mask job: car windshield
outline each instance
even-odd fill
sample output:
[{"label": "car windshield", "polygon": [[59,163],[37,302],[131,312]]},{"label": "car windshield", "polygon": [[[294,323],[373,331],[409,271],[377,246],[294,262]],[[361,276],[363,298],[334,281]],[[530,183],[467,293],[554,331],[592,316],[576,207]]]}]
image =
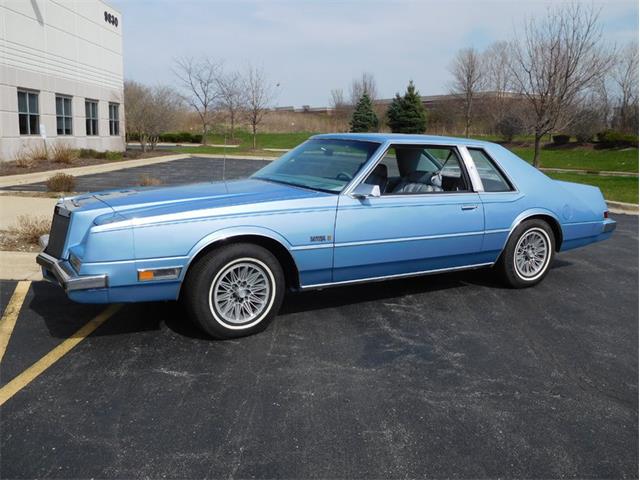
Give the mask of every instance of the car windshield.
[{"label": "car windshield", "polygon": [[339,193],[368,161],[380,145],[380,143],[350,140],[330,139],[312,139],[302,144],[257,172],[251,177],[259,179],[333,193]]}]

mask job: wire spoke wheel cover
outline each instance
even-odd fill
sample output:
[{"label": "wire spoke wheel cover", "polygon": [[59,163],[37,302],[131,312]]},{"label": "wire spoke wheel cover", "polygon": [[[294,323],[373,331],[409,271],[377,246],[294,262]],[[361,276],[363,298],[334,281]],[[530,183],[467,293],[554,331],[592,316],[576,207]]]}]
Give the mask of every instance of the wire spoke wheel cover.
[{"label": "wire spoke wheel cover", "polygon": [[272,273],[268,266],[259,260],[252,258],[239,258],[222,267],[216,275],[211,285],[209,293],[209,305],[215,320],[227,328],[234,329],[244,329],[252,327],[261,321],[269,312],[275,296],[275,281]]},{"label": "wire spoke wheel cover", "polygon": [[550,257],[550,247],[551,243],[547,232],[540,228],[534,227],[524,232],[519,239],[516,245],[513,258],[515,270],[518,276],[525,281],[532,281],[544,274],[549,263]]}]

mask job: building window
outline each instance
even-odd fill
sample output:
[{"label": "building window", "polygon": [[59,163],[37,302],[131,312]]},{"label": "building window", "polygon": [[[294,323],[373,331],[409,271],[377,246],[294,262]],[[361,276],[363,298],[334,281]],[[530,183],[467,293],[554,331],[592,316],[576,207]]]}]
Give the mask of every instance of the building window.
[{"label": "building window", "polygon": [[98,102],[93,100],[86,100],[85,103],[86,129],[86,136],[94,136],[98,135]]},{"label": "building window", "polygon": [[70,97],[56,95],[56,111],[57,133],[59,135],[72,135],[72,101]]},{"label": "building window", "polygon": [[35,135],[39,134],[39,121],[38,98],[38,92],[18,90],[18,97],[19,130],[21,135]]},{"label": "building window", "polygon": [[118,136],[120,134],[119,123],[119,104],[111,103],[109,105],[109,129],[110,135],[114,136]]}]

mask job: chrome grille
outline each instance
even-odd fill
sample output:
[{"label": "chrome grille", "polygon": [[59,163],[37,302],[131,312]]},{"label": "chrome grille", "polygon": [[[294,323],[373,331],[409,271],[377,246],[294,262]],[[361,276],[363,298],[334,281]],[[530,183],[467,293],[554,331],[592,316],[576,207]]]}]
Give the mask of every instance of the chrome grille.
[{"label": "chrome grille", "polygon": [[70,213],[58,206],[56,206],[54,213],[48,244],[45,250],[46,253],[56,258],[61,258],[66,240],[70,219]]}]

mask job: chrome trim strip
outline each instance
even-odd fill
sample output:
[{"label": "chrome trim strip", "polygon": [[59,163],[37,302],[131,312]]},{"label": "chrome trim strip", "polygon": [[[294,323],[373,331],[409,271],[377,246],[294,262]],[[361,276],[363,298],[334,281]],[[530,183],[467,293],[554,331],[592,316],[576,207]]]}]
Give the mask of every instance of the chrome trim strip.
[{"label": "chrome trim strip", "polygon": [[607,233],[612,232],[616,229],[617,225],[617,222],[613,220],[609,219],[608,220],[610,221],[605,221],[603,224],[603,233]]},{"label": "chrome trim strip", "polygon": [[484,193],[484,188],[482,182],[474,162],[472,158],[465,145],[458,145],[458,151],[459,151],[466,168],[468,174],[471,180],[473,190],[479,193]]},{"label": "chrome trim strip", "polygon": [[434,239],[453,237],[473,236],[487,234],[495,234],[509,232],[509,229],[495,229],[493,230],[472,232],[452,234],[447,234],[411,237],[404,237],[389,239],[383,239],[354,242],[341,242],[330,244],[307,245],[297,246],[290,249],[291,251],[304,250],[311,250],[315,249],[326,248],[365,245],[391,243],[416,241]]},{"label": "chrome trim strip", "polygon": [[464,266],[414,272],[403,274],[397,274],[360,279],[309,285],[300,287],[301,290],[307,290],[332,287],[344,285],[374,282],[392,279],[406,278],[418,276],[448,272],[486,267],[494,265],[494,262],[489,262],[487,263],[476,264]]},{"label": "chrome trim strip", "polygon": [[57,284],[63,287],[67,291],[83,290],[88,289],[106,288],[108,284],[108,279],[107,275],[97,275],[83,276],[77,275],[71,266],[68,261],[58,259],[43,252],[36,257],[36,261],[43,269],[43,276],[45,280],[50,281],[54,280],[46,273],[50,273],[55,279]]},{"label": "chrome trim strip", "polygon": [[179,256],[177,257],[165,257],[145,258],[126,260],[121,260],[101,262],[83,262],[82,264],[85,266],[98,266],[103,265],[126,264],[130,264],[139,263],[160,261],[173,260],[187,260],[191,257],[185,256]]},{"label": "chrome trim strip", "polygon": [[390,243],[394,243],[412,241],[416,241],[445,238],[454,237],[475,236],[485,234],[481,230],[476,232],[473,232],[450,234],[433,235],[410,237],[404,237],[389,239],[384,239],[364,241],[354,242],[347,242],[335,243],[335,247],[355,246],[362,245],[368,245]]},{"label": "chrome trim strip", "polygon": [[333,248],[335,244],[331,243],[329,244],[307,245],[296,246],[290,248],[290,251],[309,250],[320,249],[329,248]]}]

